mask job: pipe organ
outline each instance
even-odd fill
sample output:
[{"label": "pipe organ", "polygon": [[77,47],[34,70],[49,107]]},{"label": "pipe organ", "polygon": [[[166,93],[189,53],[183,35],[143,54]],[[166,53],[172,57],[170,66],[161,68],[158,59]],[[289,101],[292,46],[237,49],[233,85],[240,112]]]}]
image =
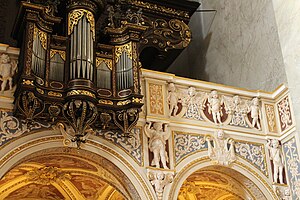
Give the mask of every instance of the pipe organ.
[{"label": "pipe organ", "polygon": [[[100,0],[72,0],[60,1],[60,5],[57,10],[53,7],[56,1],[50,4],[41,0],[33,0],[29,2],[21,2],[19,13],[15,24],[14,36],[21,48],[19,72],[16,78],[17,85],[15,113],[29,122],[33,120],[46,120],[65,128],[73,137],[72,141],[79,145],[85,141],[86,135],[95,129],[107,129],[131,135],[131,130],[136,124],[143,103],[140,87],[140,69],[141,65],[139,55],[146,47],[153,47],[167,55],[173,53],[168,49],[183,49],[188,43],[186,38],[182,38],[183,33],[189,35],[189,30],[186,24],[192,12],[190,3],[185,7],[176,3],[167,3],[174,8],[168,8],[161,5],[160,14],[154,17],[153,13],[158,13],[157,5],[151,1],[144,4],[139,1],[125,0],[112,1]],[[156,17],[162,18],[158,23],[154,22]],[[181,12],[169,12],[176,9]]]}]

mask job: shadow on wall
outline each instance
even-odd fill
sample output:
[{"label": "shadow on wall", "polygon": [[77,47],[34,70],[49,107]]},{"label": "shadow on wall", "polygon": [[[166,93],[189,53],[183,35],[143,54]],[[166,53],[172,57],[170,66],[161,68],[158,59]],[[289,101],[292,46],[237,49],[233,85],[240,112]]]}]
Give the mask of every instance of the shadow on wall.
[{"label": "shadow on wall", "polygon": [[185,77],[190,78],[202,80],[209,80],[209,75],[205,71],[205,67],[207,62],[206,58],[206,54],[210,44],[212,36],[212,32],[209,32],[211,25],[213,22],[216,12],[216,10],[198,10],[192,17],[189,26],[192,32],[192,40],[188,47],[184,50],[172,64],[168,69],[167,72],[172,73],[176,75]]}]

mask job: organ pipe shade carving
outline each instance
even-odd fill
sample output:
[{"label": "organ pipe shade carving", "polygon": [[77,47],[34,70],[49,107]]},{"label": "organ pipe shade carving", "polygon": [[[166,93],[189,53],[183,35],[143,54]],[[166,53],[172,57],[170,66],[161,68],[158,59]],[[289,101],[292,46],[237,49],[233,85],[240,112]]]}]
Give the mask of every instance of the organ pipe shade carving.
[{"label": "organ pipe shade carving", "polygon": [[94,44],[93,35],[94,29],[94,25],[91,24],[90,21],[86,15],[84,15],[79,18],[76,18],[76,24],[73,25],[73,30],[70,36],[71,43],[70,50],[70,79],[84,79],[93,80],[93,70]]},{"label": "organ pipe shade carving", "polygon": [[50,55],[50,64],[49,79],[52,80],[61,81],[61,83],[64,79],[64,74],[65,56],[65,51],[53,50],[51,48]]},{"label": "organ pipe shade carving", "polygon": [[45,71],[46,56],[47,38],[47,34],[44,32],[40,30],[35,26],[34,29],[33,41],[32,58],[32,63],[31,68],[34,74],[40,77],[44,77]]},{"label": "organ pipe shade carving", "polygon": [[98,88],[109,89],[111,89],[111,77],[112,61],[109,59],[97,58],[97,84],[96,84]]}]

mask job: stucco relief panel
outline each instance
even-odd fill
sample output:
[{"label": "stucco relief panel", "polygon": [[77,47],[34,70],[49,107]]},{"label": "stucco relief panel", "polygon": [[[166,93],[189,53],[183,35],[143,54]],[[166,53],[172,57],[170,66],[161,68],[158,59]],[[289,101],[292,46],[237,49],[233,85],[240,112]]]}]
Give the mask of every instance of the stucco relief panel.
[{"label": "stucco relief panel", "polygon": [[287,170],[288,180],[289,178],[289,184],[291,189],[292,199],[299,199],[300,195],[300,163],[297,145],[296,142],[296,140],[297,139],[293,138],[283,144],[283,148]]},{"label": "stucco relief panel", "polygon": [[208,147],[206,142],[205,139],[205,135],[195,134],[189,134],[182,132],[177,131],[173,131],[174,149],[175,161],[176,165],[183,160],[183,159],[191,154],[201,151],[207,150]]},{"label": "stucco relief panel", "polygon": [[150,113],[153,114],[160,115],[164,115],[164,98],[163,89],[163,85],[156,84],[152,83],[149,83],[149,97]]},{"label": "stucco relief panel", "polygon": [[235,144],[235,151],[238,156],[244,159],[250,163],[255,167],[261,171],[262,173],[268,177],[268,173],[267,166],[266,157],[263,144],[247,142],[245,141],[236,141]]},{"label": "stucco relief panel", "polygon": [[286,130],[290,127],[291,127],[293,123],[292,119],[291,106],[290,101],[288,96],[287,96],[280,101],[279,101],[277,105],[278,109],[278,115],[279,115],[281,131],[285,131]]}]

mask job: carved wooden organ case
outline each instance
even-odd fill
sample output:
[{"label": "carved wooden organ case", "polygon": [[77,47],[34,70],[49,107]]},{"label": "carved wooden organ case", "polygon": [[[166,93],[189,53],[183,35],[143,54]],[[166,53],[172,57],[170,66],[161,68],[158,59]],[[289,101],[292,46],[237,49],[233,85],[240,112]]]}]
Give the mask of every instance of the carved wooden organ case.
[{"label": "carved wooden organ case", "polygon": [[127,135],[136,123],[143,103],[140,88],[140,70],[141,66],[140,57],[141,53],[147,61],[147,52],[143,54],[143,50],[149,47],[153,47],[162,55],[169,60],[173,57],[172,50],[181,50],[186,47],[192,37],[187,24],[192,14],[199,4],[193,2],[177,4],[152,1],[122,0],[116,1],[94,0],[80,0],[54,1],[32,0],[25,2],[21,2],[18,16],[15,25],[13,35],[18,40],[18,44],[21,49],[19,64],[19,70],[16,80],[17,84],[15,108],[15,115],[25,118],[29,122],[33,120],[42,120],[56,124],[61,122],[72,128],[73,135],[76,142],[82,142],[84,136],[92,129],[106,129],[120,131]]}]

